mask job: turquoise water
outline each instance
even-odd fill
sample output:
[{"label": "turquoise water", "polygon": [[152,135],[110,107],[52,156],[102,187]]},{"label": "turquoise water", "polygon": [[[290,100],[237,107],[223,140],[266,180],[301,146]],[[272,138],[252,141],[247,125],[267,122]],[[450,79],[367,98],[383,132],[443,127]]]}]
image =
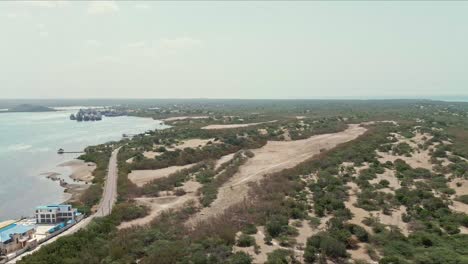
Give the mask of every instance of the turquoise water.
[{"label": "turquoise water", "polygon": [[150,129],[165,128],[159,121],[145,118],[129,117],[120,117],[104,118],[98,122],[78,122],[69,120],[69,115],[76,110],[67,110],[58,112],[36,113],[0,113],[0,221],[7,219],[12,219],[22,216],[32,216],[34,206],[62,202],[66,197],[58,182],[48,179],[42,174],[49,172],[58,172],[65,176],[69,175],[70,169],[56,166],[79,156],[79,154],[69,154],[59,155],[55,152],[60,148],[70,151],[83,150],[86,146],[99,144],[114,140],[120,140],[123,133],[140,133]]}]

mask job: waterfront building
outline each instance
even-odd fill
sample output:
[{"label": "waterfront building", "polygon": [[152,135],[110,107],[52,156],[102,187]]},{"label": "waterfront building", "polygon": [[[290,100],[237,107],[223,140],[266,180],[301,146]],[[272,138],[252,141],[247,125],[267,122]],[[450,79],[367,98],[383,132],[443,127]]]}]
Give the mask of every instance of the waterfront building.
[{"label": "waterfront building", "polygon": [[23,249],[27,247],[34,247],[37,245],[37,241],[34,236],[35,230],[35,225],[26,225],[18,224],[13,221],[8,222],[10,223],[4,224],[0,223],[0,255],[7,255],[13,252]]},{"label": "waterfront building", "polygon": [[40,206],[36,207],[35,214],[36,224],[51,224],[65,222],[65,223],[71,220],[76,221],[77,216],[82,215],[76,211],[78,210],[69,205],[65,204],[66,205],[52,205]]}]

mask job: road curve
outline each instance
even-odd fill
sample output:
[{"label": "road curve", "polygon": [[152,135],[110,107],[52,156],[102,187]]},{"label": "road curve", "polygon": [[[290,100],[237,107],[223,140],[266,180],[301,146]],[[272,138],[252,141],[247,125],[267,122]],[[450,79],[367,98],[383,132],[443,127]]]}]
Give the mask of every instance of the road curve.
[{"label": "road curve", "polygon": [[45,245],[52,243],[61,237],[72,234],[84,228],[96,217],[103,217],[109,215],[112,211],[113,206],[114,206],[117,199],[117,182],[118,174],[117,157],[120,147],[112,152],[109,162],[107,175],[105,183],[103,195],[101,200],[98,206],[96,213],[84,219],[68,229],[62,233],[50,239],[39,245],[34,249],[23,254],[7,262],[8,264],[15,263],[21,260],[25,256],[29,255],[35,252]]}]

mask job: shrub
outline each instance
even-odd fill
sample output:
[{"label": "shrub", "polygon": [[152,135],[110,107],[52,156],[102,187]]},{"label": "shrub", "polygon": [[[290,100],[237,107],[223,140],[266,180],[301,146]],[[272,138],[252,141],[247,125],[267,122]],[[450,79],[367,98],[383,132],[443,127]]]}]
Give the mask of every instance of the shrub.
[{"label": "shrub", "polygon": [[311,237],[307,241],[307,247],[313,247],[317,249],[321,252],[323,252],[329,257],[333,258],[346,257],[346,247],[344,243],[340,241],[326,233],[320,233]]},{"label": "shrub", "polygon": [[293,254],[291,251],[283,249],[277,249],[272,252],[267,254],[267,262],[266,260],[265,264],[284,264],[295,263],[293,262],[294,260]]},{"label": "shrub", "polygon": [[277,237],[280,233],[286,229],[288,225],[288,221],[287,217],[280,215],[277,215],[270,217],[266,224],[266,231],[273,237]]},{"label": "shrub", "polygon": [[249,247],[254,245],[255,244],[255,240],[252,236],[244,234],[241,234],[238,239],[237,244],[240,247]]},{"label": "shrub", "polygon": [[468,204],[468,195],[460,195],[462,196],[458,196],[456,199],[456,200],[466,204]]},{"label": "shrub", "polygon": [[236,252],[236,253],[232,255],[229,259],[228,263],[231,264],[251,264],[252,262],[252,257],[248,254],[244,252]]},{"label": "shrub", "polygon": [[242,232],[245,234],[247,234],[251,235],[256,234],[258,230],[257,229],[255,225],[253,224],[248,224],[243,228]]}]

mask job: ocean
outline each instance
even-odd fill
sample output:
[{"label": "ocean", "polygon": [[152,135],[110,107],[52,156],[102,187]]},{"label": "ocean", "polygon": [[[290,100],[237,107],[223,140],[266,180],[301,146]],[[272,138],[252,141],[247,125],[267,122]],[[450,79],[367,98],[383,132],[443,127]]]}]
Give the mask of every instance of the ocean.
[{"label": "ocean", "polygon": [[68,177],[72,171],[66,167],[58,167],[58,165],[78,157],[80,154],[57,154],[57,149],[62,148],[68,151],[82,151],[85,147],[121,139],[123,133],[132,134],[144,132],[151,129],[161,129],[166,127],[162,122],[147,118],[129,117],[125,116],[119,117],[103,117],[103,121],[89,122],[78,122],[69,120],[70,114],[77,111],[72,109],[68,109],[57,112],[31,113],[0,113],[0,221],[33,215],[34,206],[63,202],[66,198],[63,188],[59,186],[59,182],[47,179],[44,173],[53,172],[61,173],[63,177]]}]

